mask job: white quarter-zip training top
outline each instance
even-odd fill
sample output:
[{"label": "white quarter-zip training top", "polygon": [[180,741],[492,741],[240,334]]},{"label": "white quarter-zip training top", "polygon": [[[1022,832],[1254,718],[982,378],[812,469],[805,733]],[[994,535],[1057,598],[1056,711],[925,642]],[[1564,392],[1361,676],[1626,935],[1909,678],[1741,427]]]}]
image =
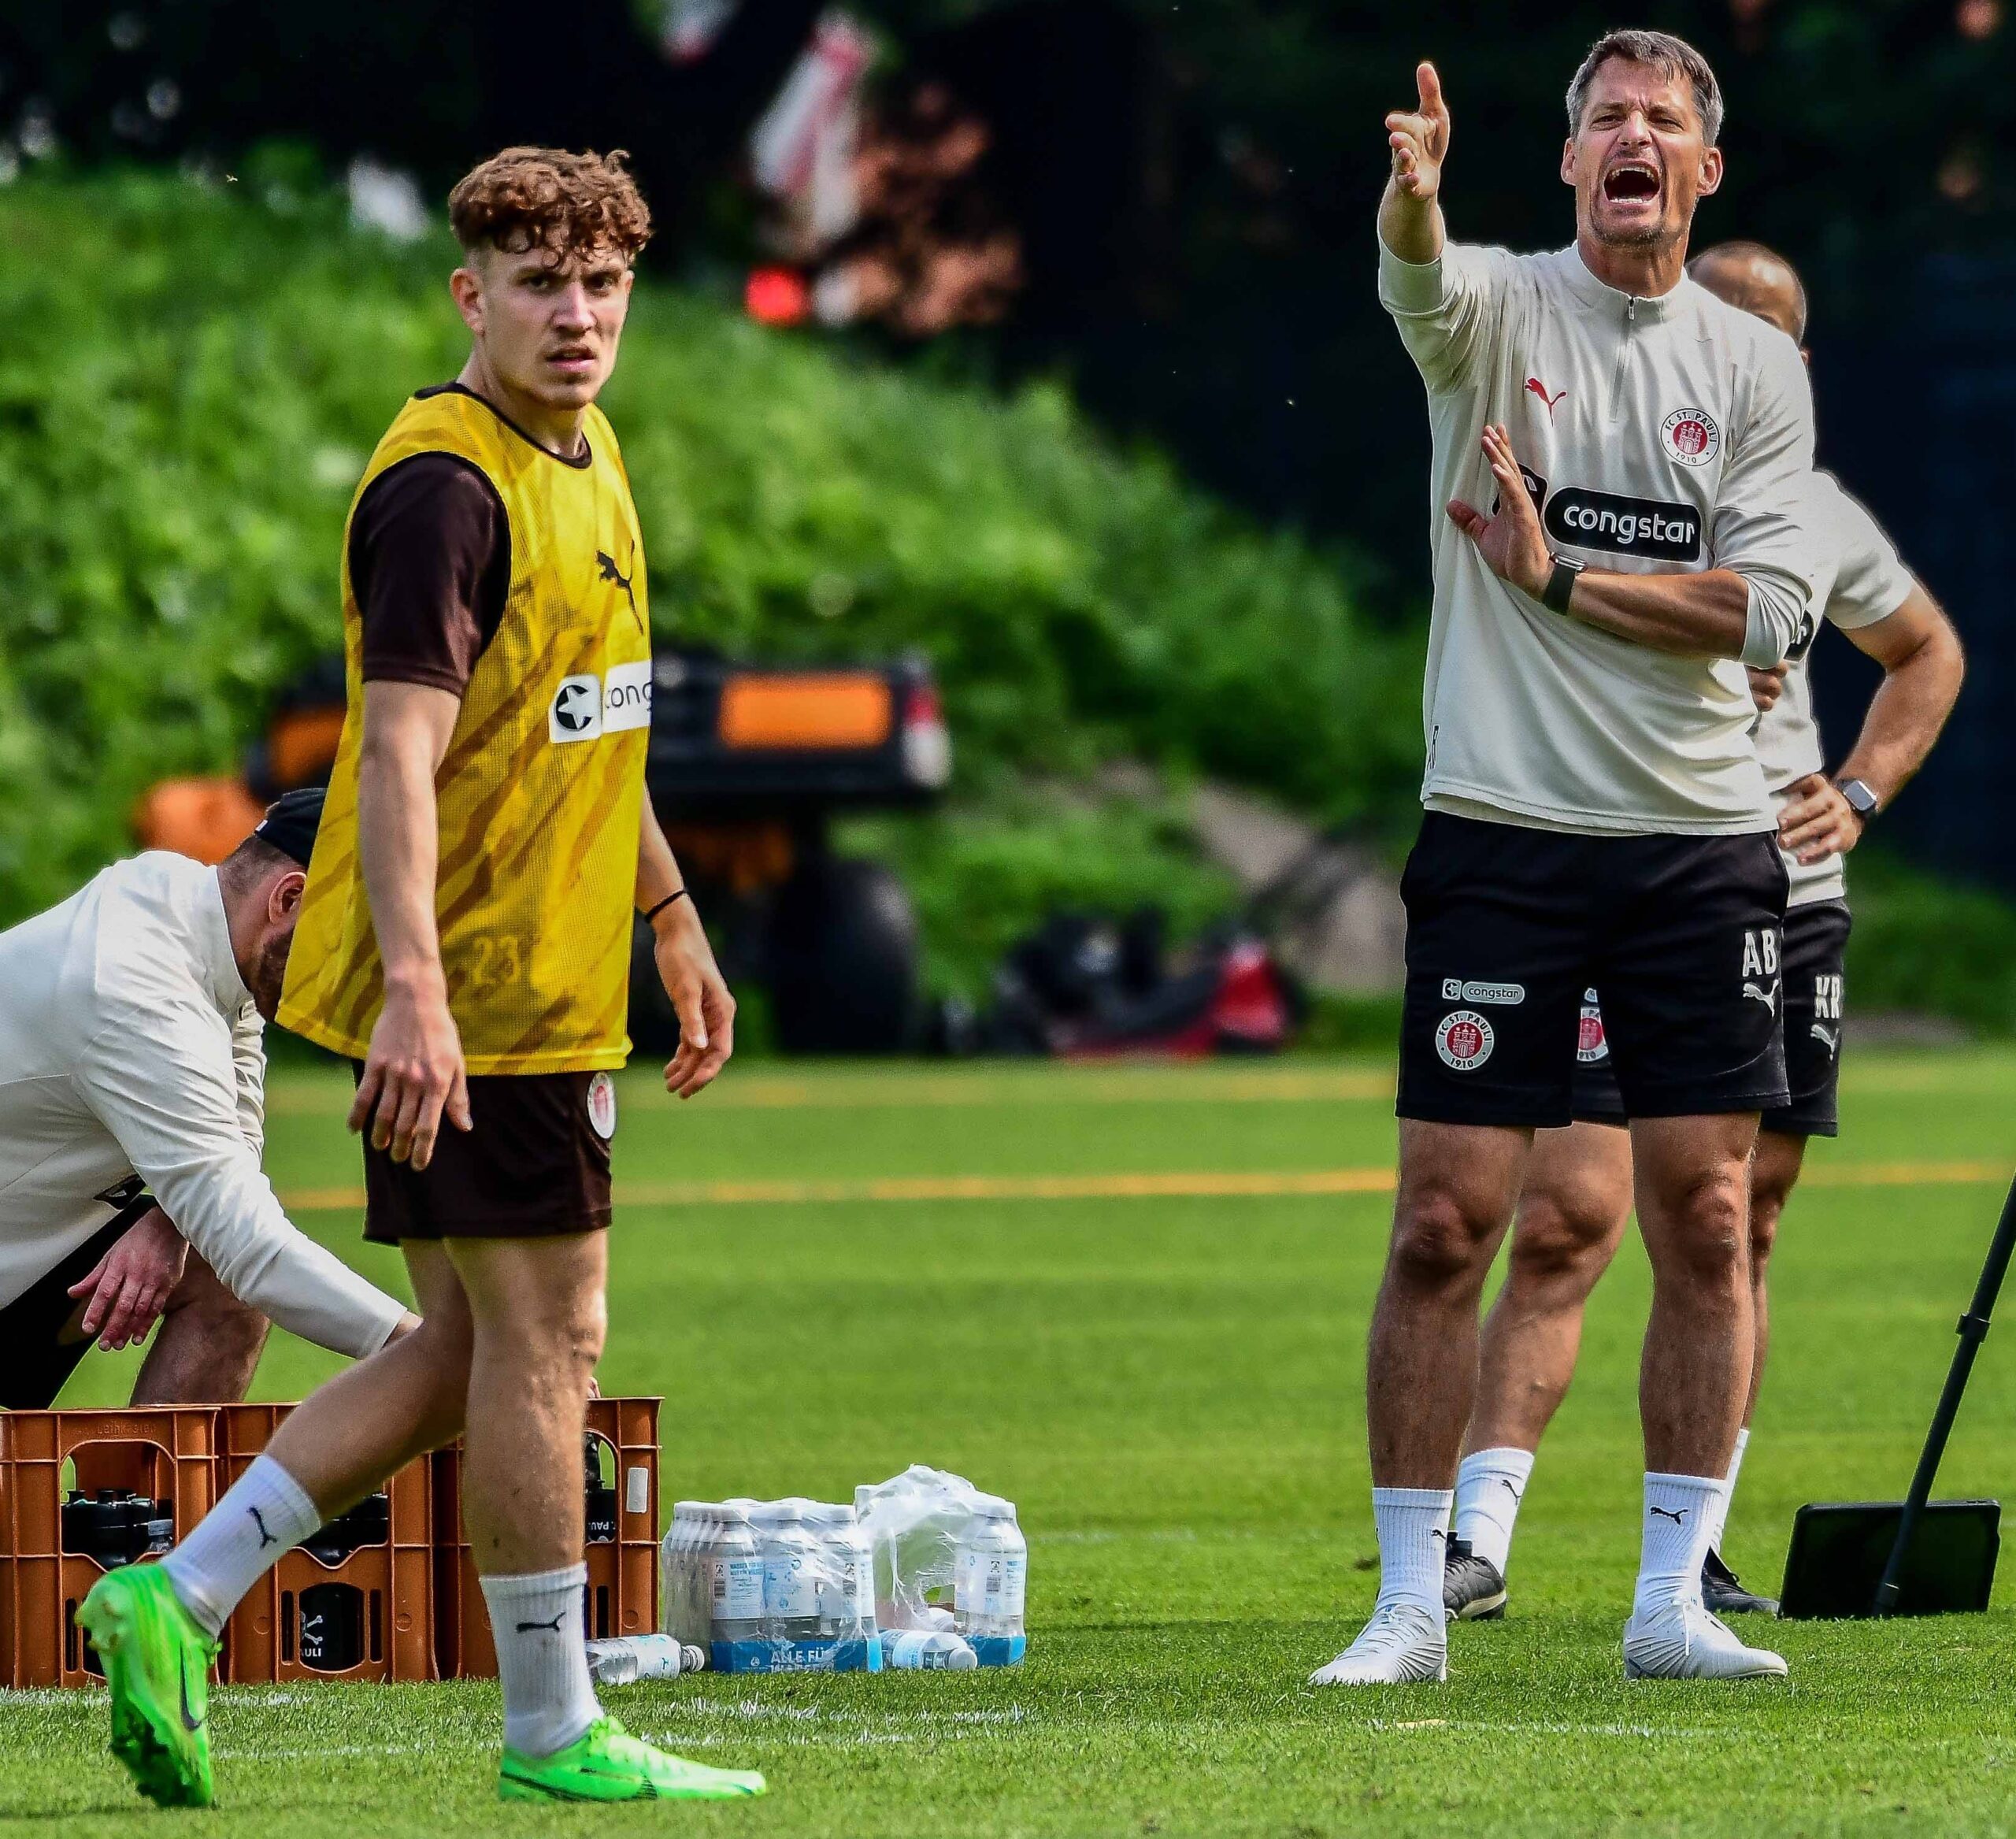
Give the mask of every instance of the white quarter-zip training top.
[{"label": "white quarter-zip training top", "polygon": [[116,1210],[108,1197],[138,1174],[189,1243],[235,1296],[298,1335],[353,1357],[376,1351],[400,1320],[403,1308],[292,1225],[262,1170],[264,1059],[261,1024],[233,957],[217,870],[175,855],[153,851],[109,867],[61,905],[0,934],[0,1307],[13,1300],[109,1222]]},{"label": "white quarter-zip training top", "polygon": [[[1870,512],[1825,471],[1816,471],[1808,480],[1809,519],[1816,537],[1821,570],[1814,605],[1829,622],[1845,632],[1876,624],[1899,610],[1915,588],[1915,580]],[[1823,770],[1825,760],[1814,711],[1809,651],[1800,647],[1792,660],[1779,702],[1757,719],[1754,744],[1774,802],[1782,806],[1787,789],[1800,779]],[[1788,908],[1846,897],[1844,863],[1839,855],[1803,866],[1788,853],[1784,857],[1790,884]]]},{"label": "white quarter-zip training top", "polygon": [[1380,247],[1380,294],[1426,384],[1434,446],[1430,497],[1434,597],[1423,703],[1428,751],[1423,803],[1460,815],[1587,833],[1743,834],[1771,829],[1773,809],[1750,736],[1755,712],[1740,661],[1679,656],[1621,639],[1545,607],[1497,577],[1444,510],[1451,498],[1489,510],[1496,494],[1479,441],[1488,421],[1506,425],[1553,547],[1599,570],[1643,573],[1735,570],[1750,590],[1746,662],[1775,664],[1810,637],[1816,562],[1803,517],[1814,442],[1810,391],[1803,363],[1789,338],[1688,280],[1658,298],[1632,298],[1596,279],[1575,248],[1536,255],[1451,243],[1435,263],[1407,265]]}]

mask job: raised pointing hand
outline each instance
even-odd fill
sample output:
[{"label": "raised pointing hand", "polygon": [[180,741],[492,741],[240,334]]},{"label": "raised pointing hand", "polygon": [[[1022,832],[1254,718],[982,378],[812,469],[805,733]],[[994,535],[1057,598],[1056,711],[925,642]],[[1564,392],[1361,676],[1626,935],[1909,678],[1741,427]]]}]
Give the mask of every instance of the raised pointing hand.
[{"label": "raised pointing hand", "polygon": [[1395,111],[1386,116],[1394,186],[1406,196],[1423,204],[1435,199],[1439,192],[1442,165],[1446,157],[1450,139],[1450,117],[1433,64],[1425,61],[1417,67],[1418,104],[1415,111]]}]

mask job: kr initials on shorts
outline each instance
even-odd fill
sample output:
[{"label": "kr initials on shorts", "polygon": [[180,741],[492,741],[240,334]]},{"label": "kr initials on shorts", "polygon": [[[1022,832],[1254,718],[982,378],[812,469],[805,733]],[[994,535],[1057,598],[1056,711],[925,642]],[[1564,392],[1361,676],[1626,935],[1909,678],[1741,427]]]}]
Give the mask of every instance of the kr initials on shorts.
[{"label": "kr initials on shorts", "polygon": [[1422,1121],[1525,1128],[1558,1127],[1570,1123],[1584,991],[1595,985],[1627,1114],[1644,1118],[1766,1111],[1788,1103],[1783,1028],[1783,929],[1788,880],[1773,834],[1581,836],[1429,811],[1401,881],[1409,924],[1398,1114]]}]

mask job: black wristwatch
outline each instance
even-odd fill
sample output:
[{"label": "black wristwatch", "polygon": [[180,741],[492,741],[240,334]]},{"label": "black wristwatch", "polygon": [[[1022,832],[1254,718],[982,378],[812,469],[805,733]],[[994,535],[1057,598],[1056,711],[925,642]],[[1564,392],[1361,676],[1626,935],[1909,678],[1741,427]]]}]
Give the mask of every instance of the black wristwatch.
[{"label": "black wristwatch", "polygon": [[1568,614],[1570,595],[1576,580],[1584,571],[1586,565],[1555,553],[1551,555],[1552,570],[1541,598],[1542,604],[1549,610],[1562,614]]},{"label": "black wristwatch", "polygon": [[1865,827],[1871,821],[1879,809],[1880,801],[1871,788],[1858,778],[1836,781],[1836,788]]}]

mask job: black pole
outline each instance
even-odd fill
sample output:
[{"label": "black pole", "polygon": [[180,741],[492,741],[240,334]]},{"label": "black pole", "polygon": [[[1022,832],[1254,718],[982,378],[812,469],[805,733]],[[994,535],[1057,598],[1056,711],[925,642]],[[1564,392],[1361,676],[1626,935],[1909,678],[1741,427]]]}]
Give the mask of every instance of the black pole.
[{"label": "black pole", "polygon": [[1875,1593],[1870,1613],[1881,1617],[1894,1611],[1899,1596],[1902,1570],[1920,1518],[1929,1496],[1978,1348],[1988,1330],[1992,1309],[2016,1248],[2016,1184],[2012,1185],[1970,1305],[1957,1325],[1959,1341],[1902,1513],[1896,1537]]}]

